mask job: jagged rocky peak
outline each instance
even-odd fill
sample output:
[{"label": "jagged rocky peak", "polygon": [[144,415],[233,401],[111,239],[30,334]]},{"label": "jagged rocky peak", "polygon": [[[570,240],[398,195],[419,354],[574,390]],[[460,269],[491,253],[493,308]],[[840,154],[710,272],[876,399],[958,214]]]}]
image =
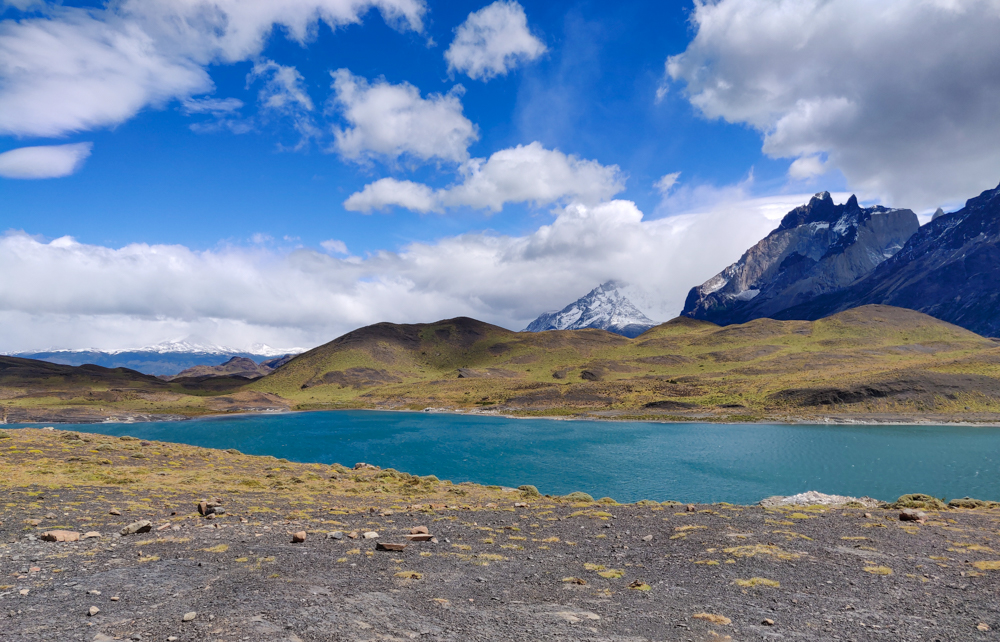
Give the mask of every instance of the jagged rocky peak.
[{"label": "jagged rocky peak", "polygon": [[815,319],[865,304],[883,304],[917,310],[985,336],[1000,337],[1000,222],[1000,186],[968,200],[962,209],[935,218],[910,237],[903,248],[861,280],[839,291],[829,293],[785,311],[781,318]]},{"label": "jagged rocky peak", "polygon": [[748,250],[739,260],[689,293],[682,315],[722,324],[741,323],[757,318],[774,316],[787,308],[810,300],[824,293],[844,287],[866,276],[881,263],[898,252],[919,227],[916,215],[910,210],[877,206],[862,208],[853,194],[844,204],[836,205],[828,191],[816,194],[807,204],[789,211],[775,230]]},{"label": "jagged rocky peak", "polygon": [[595,328],[605,330],[628,337],[636,337],[657,324],[632,304],[623,292],[627,286],[620,282],[611,280],[600,285],[581,298],[558,311],[544,313],[525,328],[525,332],[538,332],[550,330],[569,330]]}]

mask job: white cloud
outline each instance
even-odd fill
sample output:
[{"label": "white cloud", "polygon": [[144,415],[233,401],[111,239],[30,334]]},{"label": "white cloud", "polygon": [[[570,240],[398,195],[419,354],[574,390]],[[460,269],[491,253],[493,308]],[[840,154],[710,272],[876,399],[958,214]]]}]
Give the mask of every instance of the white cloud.
[{"label": "white cloud", "polygon": [[681,173],[682,172],[672,172],[664,175],[654,183],[654,186],[661,194],[666,195],[674,186],[677,182]]},{"label": "white cloud", "polygon": [[732,202],[718,202],[702,211],[648,221],[630,201],[612,201],[593,206],[575,204],[559,210],[551,223],[523,236],[470,233],[358,257],[329,255],[347,249],[328,242],[323,251],[304,249],[285,251],[268,246],[230,247],[198,252],[182,246],[133,244],[118,249],[79,243],[67,237],[47,242],[17,232],[0,237],[0,322],[0,351],[53,347],[133,347],[190,335],[222,345],[318,345],[354,328],[379,321],[424,322],[465,315],[519,330],[542,311],[561,307],[610,277],[629,282],[651,299],[644,312],[663,321],[678,314],[689,288],[699,284],[739,257],[749,245],[775,227],[784,213],[809,199],[805,194]]},{"label": "white cloud", "polygon": [[365,186],[362,191],[352,194],[344,203],[344,207],[349,211],[356,211],[369,213],[373,210],[381,210],[391,206],[396,206],[422,213],[440,210],[439,201],[434,190],[428,186],[410,181],[401,181],[390,177],[378,180]]},{"label": "white cloud", "polygon": [[92,142],[52,146],[34,146],[15,149],[0,154],[0,177],[16,179],[37,179],[62,177],[70,175],[79,170],[91,152]]},{"label": "white cloud", "polygon": [[323,249],[332,254],[349,254],[346,244],[342,240],[330,239],[321,242],[320,245]]},{"label": "white cloud", "polygon": [[456,29],[456,36],[445,54],[450,71],[459,71],[474,79],[487,80],[498,75],[504,75],[520,63],[536,59],[546,52],[546,46],[530,32],[523,7],[516,1],[499,0],[469,15],[465,22]]},{"label": "white cloud", "polygon": [[241,100],[234,98],[217,99],[209,98],[193,99],[195,98],[186,98],[181,101],[182,110],[187,114],[201,114],[206,113],[216,115],[223,115],[230,114],[237,111],[242,108],[244,104]]},{"label": "white cloud", "polygon": [[441,159],[446,161],[461,162],[468,158],[467,147],[478,138],[477,127],[464,116],[460,96],[464,90],[459,84],[447,94],[432,94],[425,98],[421,97],[419,89],[408,83],[393,85],[380,78],[372,84],[365,79],[352,74],[346,68],[332,72],[334,94],[331,104],[351,126],[345,129],[334,128],[335,148],[344,157],[355,160],[363,160],[378,156],[393,161],[406,154],[421,160]]},{"label": "white cloud", "polygon": [[605,166],[593,160],[586,160],[554,150],[547,150],[538,141],[496,152],[487,159],[472,159],[461,166],[462,182],[437,191],[418,183],[387,178],[365,186],[363,191],[351,195],[345,202],[345,209],[365,212],[397,206],[421,212],[440,211],[445,208],[466,207],[499,211],[505,203],[532,203],[536,205],[575,201],[593,204],[607,200],[624,189],[625,179],[617,165]]},{"label": "white cloud", "polygon": [[810,156],[802,156],[793,161],[789,167],[788,172],[789,178],[800,180],[805,180],[825,174],[829,169],[826,163],[821,159],[819,155],[812,155]]},{"label": "white cloud", "polygon": [[299,149],[305,146],[309,140],[319,136],[320,132],[314,123],[311,113],[315,107],[305,88],[304,78],[295,67],[282,65],[270,60],[264,59],[256,62],[247,77],[247,86],[259,79],[264,79],[264,85],[258,93],[258,99],[265,117],[272,115],[290,120],[301,138],[294,148]]},{"label": "white cloud", "polygon": [[214,85],[204,69],[209,64],[242,61],[258,56],[275,25],[281,26],[290,38],[304,43],[313,36],[320,20],[333,27],[359,22],[367,11],[376,7],[393,26],[421,31],[425,6],[423,0],[297,0],[288,3],[269,0],[211,0],[178,2],[174,0],[125,0],[111,3],[102,11],[49,6],[46,17],[0,21],[0,134],[43,136],[50,137],[122,123],[147,106],[160,106],[174,99],[183,99],[212,91]]},{"label": "white cloud", "polygon": [[[842,172],[853,189],[895,205],[923,209],[961,201],[996,184],[1000,175],[1000,120],[995,115],[1000,99],[1000,5],[994,0],[883,0],[720,0],[697,2],[691,19],[697,33],[684,53],[670,57],[665,65],[670,79],[684,82],[690,101],[708,117],[752,125],[764,135],[763,151],[770,156],[797,159],[790,170],[792,178],[807,178],[836,168]],[[826,154],[827,162],[821,165],[817,155]]]}]

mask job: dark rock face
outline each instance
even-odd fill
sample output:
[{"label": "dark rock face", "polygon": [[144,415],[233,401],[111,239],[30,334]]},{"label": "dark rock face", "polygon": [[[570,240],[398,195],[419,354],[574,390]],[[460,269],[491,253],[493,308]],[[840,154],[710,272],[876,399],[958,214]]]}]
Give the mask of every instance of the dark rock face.
[{"label": "dark rock face", "polygon": [[1000,336],[1000,186],[967,201],[966,206],[957,212],[937,216],[911,237],[902,250],[880,265],[866,278],[838,292],[833,292],[782,311],[776,318],[789,319],[814,319],[869,303],[878,303],[917,310],[985,336]]},{"label": "dark rock face", "polygon": [[901,250],[908,239],[918,231],[919,225],[916,215],[910,210],[879,207],[861,208],[854,195],[843,205],[836,205],[827,191],[813,197],[808,204],[794,209],[785,216],[778,228],[747,251],[740,260],[689,293],[682,315],[724,325],[744,322],[761,317],[775,317],[787,309],[813,300],[818,296],[843,289],[868,275],[878,266]]}]

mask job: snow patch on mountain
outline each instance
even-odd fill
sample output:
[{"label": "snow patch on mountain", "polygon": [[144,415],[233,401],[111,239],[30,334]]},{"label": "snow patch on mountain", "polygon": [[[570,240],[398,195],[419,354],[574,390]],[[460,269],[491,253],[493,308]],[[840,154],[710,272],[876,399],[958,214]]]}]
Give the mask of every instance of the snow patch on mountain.
[{"label": "snow patch on mountain", "polygon": [[635,337],[658,324],[650,319],[631,302],[627,293],[641,300],[647,298],[644,293],[625,284],[611,280],[599,286],[581,298],[558,311],[544,313],[525,328],[525,332],[538,332],[550,330],[601,329],[628,337]]}]

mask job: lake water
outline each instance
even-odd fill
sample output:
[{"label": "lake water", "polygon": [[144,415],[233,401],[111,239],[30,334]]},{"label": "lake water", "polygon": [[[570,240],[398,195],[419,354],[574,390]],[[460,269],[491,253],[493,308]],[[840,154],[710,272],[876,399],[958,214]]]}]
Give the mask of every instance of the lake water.
[{"label": "lake water", "polygon": [[754,503],[767,496],[796,494],[807,490],[891,500],[911,491],[949,498],[968,496],[1000,501],[1000,429],[987,427],[679,424],[515,419],[444,414],[361,411],[317,412],[217,417],[180,422],[68,425],[59,428],[176,442],[308,462],[352,464],[360,461],[421,475],[433,474],[442,479],[514,486],[533,483],[542,493],[561,494],[579,490],[597,497],[609,496],[624,503],[648,498],[659,501]]}]

